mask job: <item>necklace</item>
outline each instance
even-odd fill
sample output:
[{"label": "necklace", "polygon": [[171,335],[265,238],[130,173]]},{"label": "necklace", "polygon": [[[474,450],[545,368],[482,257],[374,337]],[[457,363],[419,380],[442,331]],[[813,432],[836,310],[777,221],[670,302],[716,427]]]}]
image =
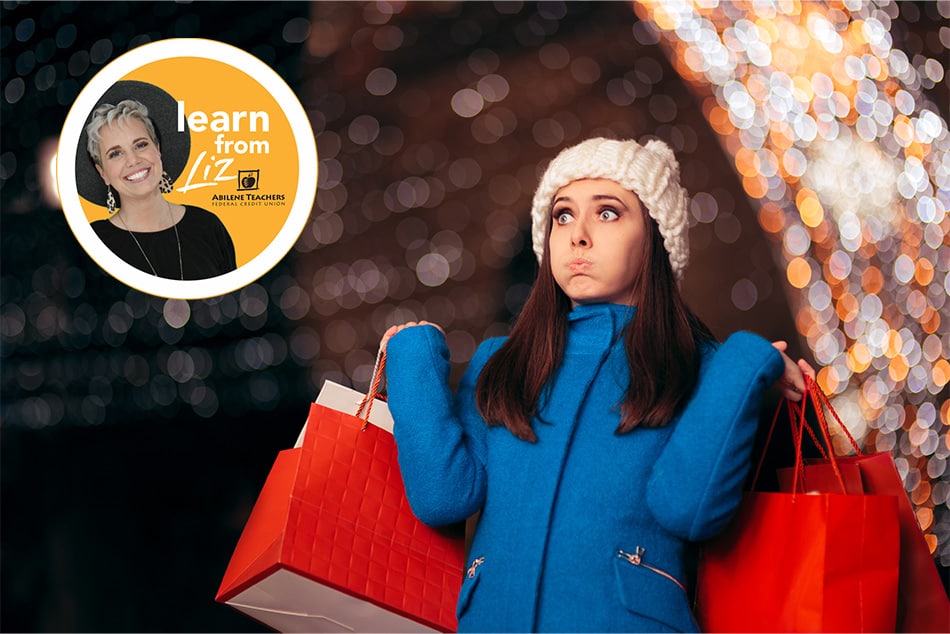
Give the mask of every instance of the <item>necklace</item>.
[{"label": "necklace", "polygon": [[[177,223],[174,223],[174,219],[168,202],[166,199],[166,208],[168,212],[176,238],[180,271],[180,279],[184,281],[183,272],[183,266],[180,239],[177,228]],[[158,273],[150,261],[145,251],[137,239],[134,232],[131,231],[125,222],[120,213],[117,216],[139,249],[153,274],[158,278]]]}]

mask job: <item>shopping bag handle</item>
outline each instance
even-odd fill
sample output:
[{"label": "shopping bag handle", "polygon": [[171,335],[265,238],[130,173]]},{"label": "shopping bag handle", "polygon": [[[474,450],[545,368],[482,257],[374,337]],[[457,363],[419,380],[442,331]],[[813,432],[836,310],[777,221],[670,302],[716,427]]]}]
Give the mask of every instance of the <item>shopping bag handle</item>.
[{"label": "shopping bag handle", "polygon": [[[379,396],[382,379],[384,372],[386,357],[385,347],[381,347],[377,355],[372,375],[372,380],[369,389],[359,404],[355,415],[363,420],[362,432],[366,430],[369,423],[370,414],[374,400]],[[365,407],[365,415],[362,414]]]},{"label": "shopping bag handle", "polygon": [[[786,398],[781,401],[776,409],[760,456],[754,473],[751,488],[755,490],[774,431],[779,416],[784,406],[787,410],[796,453],[795,457],[793,495],[804,481],[804,464],[801,445],[806,431],[823,457],[829,461],[843,492],[845,491],[844,481],[838,465],[825,412],[825,407],[830,412],[859,457],[863,454],[853,437],[832,406],[829,399],[814,380],[805,374],[805,392],[802,399],[797,403]],[[815,410],[822,439],[818,438],[806,421],[805,412],[810,400]]]},{"label": "shopping bag handle", "polygon": [[819,386],[816,381],[805,375],[805,380],[806,388],[811,395],[820,424],[825,429],[829,428],[826,420],[824,411],[825,409],[832,414],[834,419],[854,450],[857,456],[864,455],[854,438],[835,410],[832,406],[828,397]]},{"label": "shopping bag handle", "polygon": [[[804,397],[799,404],[784,397],[780,402],[774,412],[771,423],[752,478],[750,489],[755,491],[768,449],[771,443],[775,428],[783,408],[787,410],[789,424],[796,450],[796,459],[801,452],[800,444],[802,428],[806,428],[823,457],[826,455],[823,447],[808,425],[796,423],[795,413],[799,413],[799,418],[804,422]],[[798,464],[796,460],[795,467],[795,477],[797,483],[798,475]],[[806,384],[806,395],[808,394],[807,383]]]},{"label": "shopping bag handle", "polygon": [[[832,406],[828,398],[815,381],[806,375],[805,380],[806,387],[805,394],[813,403],[819,423],[824,429],[829,427],[826,419],[824,409],[830,411],[841,430],[858,456],[864,455],[856,442]],[[823,459],[829,459],[825,446],[818,438],[810,426],[805,424],[804,428]]]},{"label": "shopping bag handle", "polygon": [[[805,477],[802,444],[805,429],[809,429],[810,436],[816,440],[807,423],[805,414],[808,400],[812,400],[818,413],[819,427],[827,452],[821,452],[830,463],[836,479],[843,494],[847,493],[843,478],[837,460],[827,423],[821,411],[821,402],[816,397],[808,385],[808,380],[806,376],[806,392],[811,398],[803,397],[799,403],[799,415],[797,421],[792,420],[792,428],[795,447],[795,464],[793,474],[792,496],[793,502],[798,491],[804,492],[805,486]],[[822,444],[817,443],[820,449]]]}]

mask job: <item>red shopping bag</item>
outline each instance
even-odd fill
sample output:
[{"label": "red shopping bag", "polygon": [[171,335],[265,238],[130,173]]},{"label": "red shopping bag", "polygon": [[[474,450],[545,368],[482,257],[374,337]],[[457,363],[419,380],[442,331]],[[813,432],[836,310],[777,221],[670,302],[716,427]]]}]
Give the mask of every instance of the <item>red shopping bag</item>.
[{"label": "red shopping bag", "polygon": [[[831,405],[827,397],[814,382],[809,382],[809,390],[821,424],[827,426],[826,409],[833,416],[855,451],[854,456],[836,457],[835,462],[844,476],[849,492],[894,496],[897,501],[900,531],[900,568],[897,601],[897,632],[950,632],[950,601],[893,459],[889,453],[863,454]],[[807,461],[802,472],[806,490],[836,491],[832,476],[833,462],[826,457]],[[779,475],[783,490],[792,490],[789,473]]]},{"label": "red shopping bag", "polygon": [[[216,598],[280,632],[343,631],[384,632],[455,631],[455,606],[464,567],[464,532],[431,529],[416,519],[408,506],[398,465],[390,418],[385,403],[374,399],[382,369],[380,362],[370,395],[365,396],[327,381],[311,410],[297,447],[280,452],[236,546]],[[369,408],[362,417],[356,415],[368,402]]]},{"label": "red shopping bag", "polygon": [[[796,453],[791,492],[763,492],[754,490],[759,470],[737,513],[723,533],[703,545],[698,571],[696,595],[697,620],[704,631],[721,632],[891,632],[895,629],[900,537],[897,500],[894,495],[848,494],[844,476],[831,451],[828,455],[836,487],[835,492],[804,491],[801,439],[805,426],[805,400],[799,405],[787,402]],[[832,447],[826,427],[822,432],[826,447]]]}]

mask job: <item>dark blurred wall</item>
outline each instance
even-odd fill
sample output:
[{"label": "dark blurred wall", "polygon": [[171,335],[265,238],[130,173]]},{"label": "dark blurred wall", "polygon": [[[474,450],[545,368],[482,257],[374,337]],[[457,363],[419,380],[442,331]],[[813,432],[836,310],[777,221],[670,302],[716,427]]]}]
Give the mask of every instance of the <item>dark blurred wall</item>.
[{"label": "dark blurred wall", "polygon": [[120,54],[143,43],[171,37],[215,38],[247,50],[268,63],[292,86],[300,86],[303,61],[299,39],[294,41],[294,24],[309,23],[308,3],[246,3],[4,2],[0,16],[0,44],[3,93],[0,162],[2,240],[2,382],[0,560],[0,627],[4,631],[264,631],[254,621],[213,601],[218,582],[276,451],[293,443],[313,394],[307,375],[309,360],[295,357],[287,345],[294,325],[276,303],[294,277],[289,259],[249,288],[218,299],[190,302],[191,319],[181,328],[171,327],[163,315],[184,306],[130,290],[107,275],[81,250],[49,192],[46,165],[73,99],[94,74]]}]

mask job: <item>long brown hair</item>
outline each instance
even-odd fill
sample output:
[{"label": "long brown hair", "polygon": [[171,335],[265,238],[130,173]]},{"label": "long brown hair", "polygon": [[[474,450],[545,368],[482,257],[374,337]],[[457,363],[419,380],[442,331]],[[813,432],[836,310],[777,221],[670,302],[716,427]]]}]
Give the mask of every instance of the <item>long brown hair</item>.
[{"label": "long brown hair", "polygon": [[[640,277],[634,291],[636,314],[623,332],[630,373],[630,382],[622,407],[622,417],[616,433],[626,433],[639,426],[656,427],[668,424],[692,392],[698,377],[702,342],[714,340],[711,332],[687,306],[680,293],[656,223],[643,209],[650,233],[642,257]],[[476,402],[480,413],[489,425],[503,425],[521,440],[536,441],[531,421],[537,412],[542,391],[561,362],[566,339],[571,301],[556,283],[551,270],[549,249],[545,246],[537,278],[507,340],[485,365],[476,385]]]}]

